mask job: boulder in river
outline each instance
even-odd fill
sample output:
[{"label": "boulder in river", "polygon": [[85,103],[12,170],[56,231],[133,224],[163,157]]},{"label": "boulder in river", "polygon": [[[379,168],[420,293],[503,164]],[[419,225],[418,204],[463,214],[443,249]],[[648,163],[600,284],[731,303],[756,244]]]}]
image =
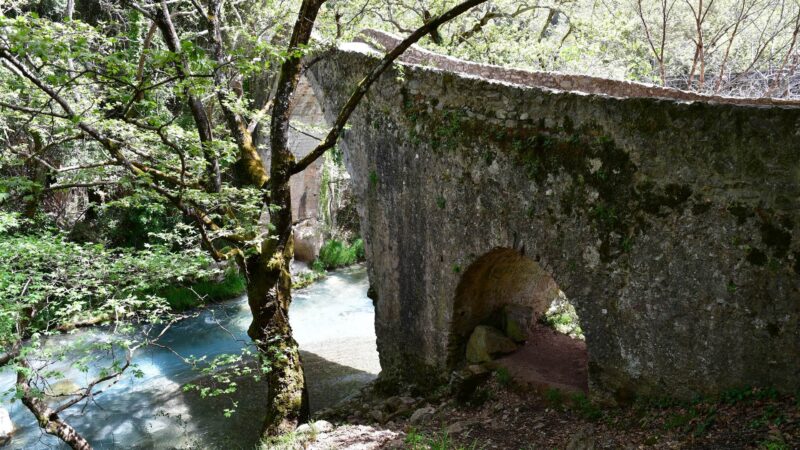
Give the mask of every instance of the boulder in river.
[{"label": "boulder in river", "polygon": [[51,384],[50,385],[47,394],[51,396],[58,397],[71,395],[80,392],[82,388],[73,381],[69,379],[63,379]]},{"label": "boulder in river", "polygon": [[468,341],[466,355],[468,363],[478,363],[491,361],[496,356],[511,353],[517,349],[517,345],[510,339],[498,330],[490,326],[480,325],[475,328]]},{"label": "boulder in river", "polygon": [[0,446],[4,446],[9,443],[11,439],[15,429],[9,413],[4,407],[0,407]]}]

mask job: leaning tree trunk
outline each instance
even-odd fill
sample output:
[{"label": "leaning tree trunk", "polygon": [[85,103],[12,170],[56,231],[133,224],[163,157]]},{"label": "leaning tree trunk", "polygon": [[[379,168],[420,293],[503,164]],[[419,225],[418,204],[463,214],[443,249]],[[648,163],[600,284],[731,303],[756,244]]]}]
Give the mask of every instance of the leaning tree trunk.
[{"label": "leaning tree trunk", "polygon": [[[289,264],[293,256],[291,200],[289,182],[292,175],[300,172],[335,144],[350,115],[366,93],[370,85],[409,47],[444,23],[486,0],[466,0],[425,24],[384,57],[381,61],[358,86],[340,112],[334,125],[324,140],[298,163],[288,146],[291,103],[300,78],[302,63],[300,56],[290,56],[282,63],[273,102],[270,129],[270,144],[271,160],[269,181],[265,184],[267,204],[278,206],[271,214],[272,235],[262,243],[260,254],[250,257],[245,264],[248,276],[248,298],[254,319],[248,333],[256,342],[266,363],[270,365],[268,377],[269,384],[268,411],[263,430],[267,436],[293,431],[296,426],[308,418],[308,404],[303,372],[297,345],[292,336],[287,312],[291,301],[291,280]],[[319,10],[325,0],[303,0],[289,44],[290,54],[308,45]]]},{"label": "leaning tree trunk", "polygon": [[291,279],[289,267],[293,254],[293,242],[291,230],[291,207],[288,184],[273,191],[273,202],[283,206],[280,210],[272,213],[270,220],[277,232],[265,243],[260,254],[252,256],[246,262],[248,281],[248,299],[253,319],[247,333],[257,344],[262,362],[267,368],[268,408],[261,435],[270,436],[291,432],[309,417],[309,407],[304,375],[297,343],[292,336],[288,315],[291,298]]},{"label": "leaning tree trunk", "polygon": [[[254,320],[247,334],[258,343],[263,358],[270,368],[268,375],[268,410],[262,432],[266,437],[293,431],[301,423],[307,420],[309,414],[307,394],[297,343],[293,338],[288,318],[288,312],[291,301],[291,279],[289,265],[294,255],[292,235],[292,213],[289,181],[295,159],[288,146],[288,139],[291,99],[300,78],[301,60],[298,55],[289,58],[282,64],[274,100],[270,128],[270,151],[271,155],[270,174],[266,198],[269,204],[280,207],[270,213],[270,220],[273,230],[270,237],[262,243],[260,255],[251,257],[247,264],[248,276],[252,278],[248,284],[248,297]],[[289,49],[294,50],[308,44],[318,12],[324,0],[304,0],[290,38]]]}]

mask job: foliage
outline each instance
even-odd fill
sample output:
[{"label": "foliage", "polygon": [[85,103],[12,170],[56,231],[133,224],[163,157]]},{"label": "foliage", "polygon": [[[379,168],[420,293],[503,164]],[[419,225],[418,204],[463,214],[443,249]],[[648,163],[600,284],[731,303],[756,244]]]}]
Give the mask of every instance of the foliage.
[{"label": "foliage", "polygon": [[317,259],[314,263],[314,267],[315,266],[312,270],[299,273],[293,277],[292,290],[300,289],[304,288],[321,279],[325,277],[325,270],[321,266],[321,265]]},{"label": "foliage", "polygon": [[454,444],[448,433],[444,430],[440,432],[429,435],[412,428],[407,434],[405,440],[407,450],[470,450],[478,448],[476,442],[467,447]]},{"label": "foliage", "polygon": [[[188,358],[184,360],[207,379],[204,383],[189,383],[183,386],[184,391],[197,390],[202,398],[219,396],[225,394],[230,394],[236,391],[238,386],[237,380],[246,377],[251,377],[256,381],[260,380],[262,371],[252,363],[253,354],[246,346],[240,353],[220,354],[209,360],[205,356]],[[234,404],[222,412],[225,417],[231,417],[238,406]]]},{"label": "foliage", "polygon": [[243,276],[234,269],[224,271],[223,279],[219,280],[214,278],[205,278],[196,281],[187,286],[170,286],[162,289],[159,293],[167,302],[173,311],[182,311],[206,304],[233,298],[245,292],[246,288],[246,282]]},{"label": "foliage", "polygon": [[99,315],[107,315],[118,320],[136,319],[142,317],[151,320],[168,310],[164,299],[150,294],[142,295],[138,293],[157,290],[190,277],[213,275],[207,256],[195,249],[180,253],[173,253],[165,246],[150,246],[144,250],[110,249],[100,244],[84,244],[68,241],[63,234],[54,232],[37,235],[23,234],[12,229],[0,235],[0,297],[4,299],[0,315],[3,325],[0,340],[4,345],[19,337],[13,328],[27,314],[35,313],[25,328],[25,337],[39,333],[50,333],[73,322]]},{"label": "foliage", "polygon": [[[43,82],[63,92],[72,112],[54,112],[52,100],[39,89],[30,89],[30,82],[0,67],[0,101],[8,105],[22,105],[31,110],[50,110],[29,120],[25,111],[9,109],[0,114],[0,127],[10,131],[11,138],[6,143],[8,157],[0,162],[6,171],[18,170],[38,147],[58,149],[58,153],[42,152],[38,159],[55,170],[49,177],[11,184],[12,178],[4,178],[6,206],[18,199],[45,195],[55,197],[56,186],[93,186],[82,192],[68,191],[74,197],[93,193],[100,198],[99,226],[91,225],[95,234],[115,245],[141,247],[148,241],[148,233],[168,231],[186,211],[205,211],[204,220],[215,220],[217,224],[207,237],[247,236],[244,252],[255,252],[263,234],[257,220],[267,209],[259,189],[240,185],[227,178],[217,191],[210,192],[202,186],[208,160],[207,150],[212,150],[223,171],[230,171],[236,160],[236,146],[231,137],[221,132],[218,140],[206,143],[197,142],[189,111],[171,106],[192,96],[213,93],[214,87],[203,73],[213,69],[212,57],[191,40],[183,40],[180,58],[186,58],[189,70],[199,75],[182,81],[182,69],[175,64],[177,56],[162,44],[144,42],[143,18],[137,12],[121,13],[128,22],[91,24],[78,21],[60,22],[24,13],[0,17],[0,32],[6,41],[5,46],[18,57],[34,61],[43,68],[37,75]],[[285,57],[276,46],[250,45],[239,49],[235,63],[242,72],[248,74],[273,65]],[[92,123],[93,132],[125,144],[113,158],[109,159],[100,142],[75,138],[85,136],[87,123]],[[286,11],[265,10],[264,20],[285,20]],[[236,33],[233,39],[249,40],[245,34]],[[80,211],[71,211],[78,218]]]},{"label": "foliage", "polygon": [[598,405],[590,400],[582,393],[577,393],[572,395],[572,408],[582,417],[588,420],[597,420],[603,417],[603,413]]},{"label": "foliage", "polygon": [[664,424],[664,429],[669,430],[676,429],[691,433],[695,436],[701,436],[706,433],[716,420],[717,410],[714,405],[698,404],[686,409],[679,410],[666,417]]},{"label": "foliage", "polygon": [[364,241],[359,237],[349,244],[336,239],[332,239],[325,242],[320,250],[318,260],[314,262],[313,267],[316,269],[321,268],[329,270],[354,264],[365,259]]},{"label": "foliage", "polygon": [[498,382],[502,386],[510,386],[513,381],[513,378],[510,373],[508,369],[504,367],[499,367],[495,372],[495,376]]},{"label": "foliage", "polygon": [[141,249],[153,241],[151,234],[156,233],[167,233],[173,231],[181,220],[180,215],[163,203],[151,199],[136,201],[136,197],[126,197],[124,200],[103,205],[97,221],[97,237],[115,247],[132,247]]},{"label": "foliage", "polygon": [[586,339],[580,326],[579,319],[576,311],[573,305],[569,303],[563,292],[559,291],[559,295],[553,301],[548,309],[542,317],[542,322],[559,332],[568,335],[573,338],[582,340]]},{"label": "foliage", "polygon": [[[108,248],[101,244],[71,242],[61,232],[53,231],[28,234],[25,225],[27,221],[14,214],[0,213],[3,230],[0,234],[0,300],[0,369],[17,373],[19,377],[16,386],[8,393],[13,401],[21,399],[27,403],[43,400],[53,401],[52,386],[72,370],[85,374],[86,383],[60,396],[56,412],[89,400],[122,377],[126,370],[136,376],[143,374],[132,362],[133,352],[156,341],[171,324],[170,307],[163,297],[153,294],[172,284],[194,277],[212,277],[219,271],[209,268],[209,258],[197,248],[177,253],[164,245],[148,246],[141,250],[126,248]],[[55,335],[78,325],[95,323],[102,320],[114,323],[104,338],[96,339],[90,332],[71,340],[57,339]],[[38,415],[46,411],[28,406]],[[37,415],[41,421],[57,420]]]},{"label": "foliage", "polygon": [[561,390],[554,388],[549,388],[544,392],[545,401],[553,408],[559,410],[563,408],[564,402],[565,400],[563,392]]},{"label": "foliage", "polygon": [[778,398],[778,393],[773,387],[761,388],[754,388],[750,386],[742,386],[744,387],[732,388],[721,393],[719,400],[724,403],[730,404],[734,404],[742,402],[750,402],[758,400],[774,400]]},{"label": "foliage", "polygon": [[260,450],[291,450],[298,448],[298,444],[301,439],[294,431],[289,433],[286,433],[276,436],[266,438],[262,440],[257,448]]}]

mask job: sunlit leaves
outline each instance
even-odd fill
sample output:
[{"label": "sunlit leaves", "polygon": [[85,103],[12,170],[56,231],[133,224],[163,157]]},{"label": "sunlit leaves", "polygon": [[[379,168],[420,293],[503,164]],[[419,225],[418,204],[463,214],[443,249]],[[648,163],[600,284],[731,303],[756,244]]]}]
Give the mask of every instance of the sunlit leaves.
[{"label": "sunlit leaves", "polygon": [[[108,249],[98,244],[80,244],[68,241],[58,234],[27,235],[5,234],[0,242],[0,296],[3,300],[0,310],[3,317],[21,320],[19,316],[25,309],[34,308],[36,314],[25,333],[51,332],[77,321],[99,316],[122,320],[139,317],[151,320],[167,311],[165,300],[148,293],[170,283],[178,276],[199,276],[208,272],[208,258],[196,250],[183,253],[174,253],[167,248],[155,246],[139,251],[120,249]],[[0,336],[0,341],[7,342],[16,339],[15,330],[6,327]]]}]

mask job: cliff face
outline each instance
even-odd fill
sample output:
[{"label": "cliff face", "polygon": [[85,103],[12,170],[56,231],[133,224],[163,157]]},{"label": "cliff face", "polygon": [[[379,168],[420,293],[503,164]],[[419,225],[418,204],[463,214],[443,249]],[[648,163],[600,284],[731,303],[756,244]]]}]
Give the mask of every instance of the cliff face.
[{"label": "cliff face", "polygon": [[[371,282],[376,295],[376,332],[384,376],[419,381],[442,378],[462,361],[464,320],[455,305],[488,300],[459,292],[459,287],[502,283],[495,278],[463,281],[473,263],[496,248],[510,248],[539,264],[576,305],[588,348],[591,392],[623,399],[636,395],[690,396],[747,384],[773,386],[790,391],[800,387],[800,220],[800,108],[791,103],[759,104],[683,93],[647,86],[549,74],[529,74],[460,62],[414,50],[409,60],[448,69],[398,63],[381,78],[355,113],[343,138],[346,161],[358,202]],[[310,67],[309,78],[329,120],[377,58],[364,44],[346,46]],[[482,290],[514,297],[512,285]],[[392,38],[375,34],[388,46]]]}]

